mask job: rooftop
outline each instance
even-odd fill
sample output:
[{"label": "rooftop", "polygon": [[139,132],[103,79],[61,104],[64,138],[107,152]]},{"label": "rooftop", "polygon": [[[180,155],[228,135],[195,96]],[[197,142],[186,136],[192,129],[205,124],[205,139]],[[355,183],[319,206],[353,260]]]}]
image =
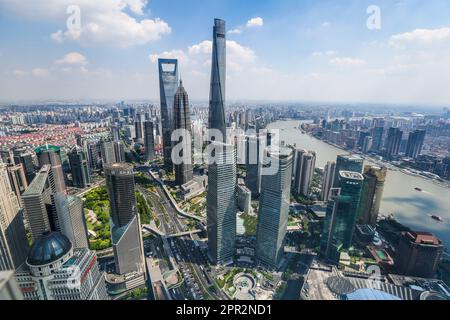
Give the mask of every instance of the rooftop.
[{"label": "rooftop", "polygon": [[363,176],[360,173],[348,171],[340,171],[339,173],[341,177],[348,179],[359,180],[364,180]]},{"label": "rooftop", "polygon": [[33,180],[32,182],[28,187],[23,194],[24,197],[33,195],[40,194],[42,193],[47,181],[49,173],[50,173],[51,167],[50,165],[44,165]]},{"label": "rooftop", "polygon": [[58,232],[48,232],[43,234],[40,239],[34,242],[30,250],[27,260],[28,265],[39,266],[46,265],[56,261],[66,255],[70,251],[72,247],[71,243],[67,237]]},{"label": "rooftop", "polygon": [[434,245],[441,245],[442,243],[443,242],[432,234],[427,232],[416,232],[412,231],[410,232],[406,232],[405,235],[409,240],[417,244]]}]

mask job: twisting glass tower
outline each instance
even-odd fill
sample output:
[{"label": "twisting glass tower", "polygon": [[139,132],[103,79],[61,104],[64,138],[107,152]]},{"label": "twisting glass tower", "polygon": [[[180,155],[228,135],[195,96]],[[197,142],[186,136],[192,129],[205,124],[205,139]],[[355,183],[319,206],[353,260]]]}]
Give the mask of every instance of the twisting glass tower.
[{"label": "twisting glass tower", "polygon": [[226,63],[226,40],[225,21],[219,19],[215,19],[215,24],[213,28],[213,37],[212,60],[210,91],[209,114],[209,129],[216,129],[221,131],[225,142],[226,137],[225,114],[224,108],[225,100]]}]

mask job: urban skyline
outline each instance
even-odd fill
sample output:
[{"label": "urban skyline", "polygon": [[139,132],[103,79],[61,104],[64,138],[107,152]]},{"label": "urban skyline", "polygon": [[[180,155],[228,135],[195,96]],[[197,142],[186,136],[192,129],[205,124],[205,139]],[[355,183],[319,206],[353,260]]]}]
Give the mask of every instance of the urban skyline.
[{"label": "urban skyline", "polygon": [[[229,76],[235,81],[230,81],[227,92],[229,101],[241,99],[279,101],[299,101],[404,103],[429,106],[449,104],[450,99],[441,88],[449,79],[444,70],[448,69],[448,2],[442,0],[426,3],[409,0],[397,3],[383,0],[376,4],[381,11],[381,29],[368,29],[367,22],[372,15],[368,7],[374,4],[369,1],[348,0],[346,5],[338,6],[331,1],[268,1],[255,7],[233,0],[221,0],[213,4],[203,1],[197,5],[189,6],[179,0],[169,6],[162,0],[133,2],[125,1],[122,7],[115,1],[104,1],[104,5],[85,5],[83,0],[57,2],[49,9],[50,2],[35,3],[28,1],[15,2],[4,0],[0,2],[2,16],[0,28],[12,31],[2,34],[0,40],[11,45],[1,51],[0,77],[2,86],[5,90],[2,100],[39,100],[158,99],[158,92],[147,88],[159,86],[156,66],[158,58],[179,58],[183,65],[182,74],[192,101],[208,99],[209,64],[212,42],[208,31],[209,21],[218,16],[228,20]],[[66,23],[71,15],[65,13],[69,5],[79,5],[83,34],[79,38],[76,31],[67,30]],[[46,45],[34,47],[34,55],[28,58],[24,41]],[[118,40],[114,41],[113,32],[121,29],[134,28],[141,33],[121,32]],[[418,85],[412,80],[419,75],[424,80]],[[90,26],[97,26],[102,31],[95,33]],[[99,21],[98,15],[105,16],[105,21]],[[29,12],[36,12],[32,20]],[[183,28],[186,22],[191,28]],[[25,30],[28,36],[22,40]]]},{"label": "urban skyline", "polygon": [[[113,103],[20,105],[9,104],[0,110],[0,275],[0,297],[30,300],[200,300],[245,301],[272,300],[450,300],[449,204],[450,172],[450,112],[448,108],[420,113],[409,110],[327,104],[226,102],[226,93],[236,74],[233,37],[267,26],[262,18],[251,18],[246,25],[229,26],[225,19],[210,19],[208,43],[195,49],[209,56],[209,101],[199,103],[189,100],[191,78],[180,71],[191,63],[181,52],[153,56],[158,83],[148,88],[159,93],[159,102],[130,102],[120,98]],[[67,41],[96,42],[105,30],[98,29],[99,34],[87,36],[94,26],[76,35],[73,30],[53,34],[52,39],[64,45]],[[126,1],[116,8],[124,17],[146,14],[147,1]],[[162,28],[156,38],[134,39],[145,43],[155,41],[170,33],[166,22],[157,18],[143,22],[149,28]],[[333,57],[337,64],[367,66],[362,61]],[[116,39],[120,48],[135,46],[122,35]],[[379,22],[375,14],[371,22],[376,30]],[[10,11],[14,5],[0,1]],[[401,36],[390,39],[405,44]],[[67,59],[80,59],[75,53]]]}]

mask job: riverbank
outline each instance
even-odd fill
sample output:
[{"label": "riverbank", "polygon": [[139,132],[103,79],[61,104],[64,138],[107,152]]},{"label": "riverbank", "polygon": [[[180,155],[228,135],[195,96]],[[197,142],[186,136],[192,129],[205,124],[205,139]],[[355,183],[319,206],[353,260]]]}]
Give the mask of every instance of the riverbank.
[{"label": "riverbank", "polygon": [[[420,177],[405,174],[396,168],[389,170],[384,188],[383,197],[381,204],[380,212],[387,216],[393,214],[395,218],[401,223],[416,231],[420,231],[431,232],[441,239],[448,248],[450,241],[450,198],[450,194],[449,189],[438,185]],[[316,166],[324,168],[328,161],[336,161],[337,156],[349,152],[306,134],[302,134],[298,128],[300,124],[311,121],[295,121],[280,121],[269,124],[268,129],[275,129],[280,130],[280,140],[284,141],[286,145],[295,145],[299,148],[316,151]],[[433,220],[430,216],[432,215],[441,216],[444,221],[440,222]],[[370,159],[365,159],[366,163],[378,165]],[[422,190],[422,192],[417,191],[416,188]]]},{"label": "riverbank", "polygon": [[[384,160],[377,159],[376,157],[365,154],[358,152],[353,152],[362,158],[367,161],[376,165],[384,167],[391,171],[400,171],[405,174],[417,177],[437,185],[441,187],[449,189],[450,187],[450,182],[445,182],[440,178],[442,182],[430,177],[427,177],[425,172],[418,171],[411,168],[406,168]],[[343,152],[352,153],[341,146],[337,145],[325,140],[317,138],[312,134],[310,132],[304,133],[312,138],[323,142],[335,148],[342,150]]]}]

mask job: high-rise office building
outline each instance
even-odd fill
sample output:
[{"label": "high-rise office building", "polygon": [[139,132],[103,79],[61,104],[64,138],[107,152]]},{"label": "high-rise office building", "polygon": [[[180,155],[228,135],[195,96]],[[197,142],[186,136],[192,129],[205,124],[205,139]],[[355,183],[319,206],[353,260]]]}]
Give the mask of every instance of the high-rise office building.
[{"label": "high-rise office building", "polygon": [[251,204],[251,191],[243,184],[239,184],[237,187],[237,205],[240,211],[244,212],[244,213],[248,214],[252,211]]},{"label": "high-rise office building", "polygon": [[34,242],[31,248],[25,264],[20,267],[16,272],[16,278],[22,292],[25,300],[109,300],[103,275],[98,266],[96,254],[87,248],[74,248],[72,244],[68,238],[62,234],[57,232],[47,232]]},{"label": "high-rise office building", "polygon": [[396,271],[400,274],[410,276],[426,278],[431,278],[435,276],[440,259],[443,253],[444,248],[441,240],[440,240],[430,233],[409,231],[403,233],[396,249],[395,264]]},{"label": "high-rise office building", "polygon": [[126,161],[125,150],[125,146],[123,142],[119,140],[120,141],[115,141],[113,142],[114,148],[114,152],[115,162],[124,162]]},{"label": "high-rise office building", "polygon": [[118,124],[113,124],[111,127],[111,135],[114,142],[120,141],[120,129]]},{"label": "high-rise office building", "polygon": [[89,166],[86,154],[81,147],[75,146],[68,154],[68,156],[71,170],[73,186],[79,188],[85,188],[91,183]]},{"label": "high-rise office building", "polygon": [[372,227],[376,227],[378,217],[383,194],[384,186],[386,178],[387,172],[387,168],[382,168],[370,166],[365,166],[363,176],[364,179],[361,196],[359,210],[359,223],[364,224],[368,224],[372,226]]},{"label": "high-rise office building", "polygon": [[248,135],[245,139],[245,146],[246,150],[245,154],[246,158],[246,174],[245,183],[247,187],[251,190],[253,199],[259,197],[261,190],[261,180],[262,162],[264,150],[266,148],[265,144],[266,142],[263,136],[256,134],[254,135]]},{"label": "high-rise office building", "polygon": [[154,132],[154,128],[153,121],[145,121],[144,124],[144,138],[145,154],[145,158],[147,161],[151,161],[155,159],[155,149]]},{"label": "high-rise office building", "polygon": [[226,93],[226,34],[225,21],[219,19],[215,19],[213,30],[212,64],[211,67],[210,95],[209,108],[209,129],[214,129],[219,130],[222,134],[225,143],[226,139],[226,130],[225,113],[224,109]]},{"label": "high-rise office building", "polygon": [[89,141],[86,146],[88,159],[90,169],[94,171],[97,170],[101,169],[101,145],[99,141]]},{"label": "high-rise office building", "polygon": [[366,154],[372,151],[373,142],[373,138],[370,136],[366,136],[368,137],[365,137],[363,142],[362,149],[361,149],[364,154]]},{"label": "high-rise office building", "polygon": [[161,108],[161,117],[162,129],[163,147],[164,165],[166,170],[171,172],[173,170],[173,166],[171,158],[172,147],[171,136],[173,129],[173,107],[174,99],[178,86],[178,60],[174,59],[158,59],[159,71],[160,100]]},{"label": "high-rise office building", "polygon": [[293,189],[296,194],[304,196],[308,196],[315,169],[316,155],[313,151],[309,152],[305,150],[298,149],[295,153],[295,159],[296,163],[295,167],[294,182]]},{"label": "high-rise office building", "polygon": [[192,158],[192,144],[190,136],[191,136],[191,124],[189,102],[188,95],[183,86],[181,81],[175,96],[174,107],[174,130],[183,130],[184,132],[183,136],[179,138],[178,142],[174,142],[177,144],[181,144],[182,149],[178,155],[183,163],[174,165],[175,171],[175,179],[176,185],[180,186],[188,182],[193,179]]},{"label": "high-rise office building", "polygon": [[361,174],[363,170],[363,168],[364,160],[361,158],[357,156],[351,155],[338,155],[336,163],[336,167],[334,180],[333,183],[333,188],[338,188],[341,186],[339,185],[340,179],[340,171],[347,171],[359,173]]},{"label": "high-rise office building", "polygon": [[28,222],[33,240],[36,241],[45,232],[52,230],[53,219],[50,213],[51,209],[51,194],[52,192],[49,177],[51,173],[51,165],[44,165],[33,180],[26,190],[22,195],[22,202],[24,206],[24,212]]},{"label": "high-rise office building", "polygon": [[56,146],[50,146],[46,145],[35,150],[38,157],[40,166],[51,165],[51,171],[49,177],[50,184],[53,192],[66,193],[66,187],[65,178],[62,166],[61,155],[61,148]]},{"label": "high-rise office building", "polygon": [[256,256],[259,263],[267,267],[277,269],[284,253],[283,249],[287,230],[289,211],[293,161],[294,158],[292,149],[284,148],[277,150],[268,147],[265,152],[264,166],[278,166],[276,173],[272,174],[263,175],[262,180],[262,188],[260,200],[260,207],[258,216],[257,233]]},{"label": "high-rise office building", "polygon": [[145,115],[140,113],[139,112],[136,116],[135,125],[135,131],[136,135],[135,138],[136,142],[141,143],[143,143],[144,139],[144,129],[143,124],[145,120]]},{"label": "high-rise office building", "polygon": [[426,130],[415,130],[409,134],[406,151],[405,155],[408,157],[415,159],[420,155],[422,150],[426,134]]},{"label": "high-rise office building", "polygon": [[21,203],[21,196],[28,186],[28,184],[23,166],[22,164],[18,164],[14,165],[8,165],[7,169],[11,187],[16,195],[17,198],[19,202],[20,205]]},{"label": "high-rise office building", "polygon": [[76,196],[66,195],[60,193],[52,194],[52,202],[57,218],[58,223],[56,230],[65,235],[71,242],[75,248],[89,248],[88,234],[84,213],[84,208],[82,199]]},{"label": "high-rise office building", "polygon": [[12,189],[9,180],[6,165],[0,162],[0,270],[14,270],[24,262],[28,251],[28,247],[22,213],[19,207],[19,203],[16,195]]},{"label": "high-rise office building", "polygon": [[382,149],[383,144],[382,143],[383,139],[384,127],[373,127],[371,135],[373,140],[372,143],[372,150],[378,152],[380,152]]},{"label": "high-rise office building", "polygon": [[135,272],[144,273],[144,258],[142,238],[139,217],[137,210],[135,194],[135,186],[133,165],[125,163],[115,163],[105,165],[106,184],[110,202],[111,232],[113,249],[115,260],[116,273],[122,275]]},{"label": "high-rise office building", "polygon": [[370,132],[366,131],[360,131],[359,133],[357,145],[358,145],[358,147],[362,149],[364,144],[365,138],[370,136],[371,135]]},{"label": "high-rise office building", "polygon": [[339,171],[340,189],[332,189],[331,196],[329,201],[321,239],[321,253],[329,259],[335,262],[339,261],[339,250],[350,248],[356,224],[358,213],[363,180],[363,176],[359,173],[348,171]]},{"label": "high-rise office building", "polygon": [[236,160],[235,149],[233,145],[225,144],[218,142],[212,142],[211,146],[215,151],[215,162],[211,157],[208,169],[207,215],[208,250],[210,256],[214,264],[226,264],[233,260],[235,252],[236,224],[236,215],[237,211],[236,196]]},{"label": "high-rise office building", "polygon": [[110,140],[103,140],[100,142],[101,156],[103,167],[104,167],[108,164],[117,163],[115,153],[114,142]]},{"label": "high-rise office building", "polygon": [[0,271],[0,301],[15,300],[23,300],[23,296],[16,280],[14,271],[10,270],[6,271]]},{"label": "high-rise office building", "polygon": [[16,164],[22,164],[25,172],[26,180],[29,185],[34,178],[36,174],[36,172],[32,153],[23,149],[17,149],[13,151],[14,156],[14,160]]},{"label": "high-rise office building", "polygon": [[330,192],[333,186],[335,174],[336,164],[334,161],[330,161],[325,165],[324,169],[324,173],[322,179],[322,180],[321,200],[325,201],[329,200],[330,194]]},{"label": "high-rise office building", "polygon": [[388,132],[388,135],[386,141],[386,145],[385,152],[384,154],[387,159],[391,159],[397,156],[398,156],[403,133],[399,128],[390,128]]}]

